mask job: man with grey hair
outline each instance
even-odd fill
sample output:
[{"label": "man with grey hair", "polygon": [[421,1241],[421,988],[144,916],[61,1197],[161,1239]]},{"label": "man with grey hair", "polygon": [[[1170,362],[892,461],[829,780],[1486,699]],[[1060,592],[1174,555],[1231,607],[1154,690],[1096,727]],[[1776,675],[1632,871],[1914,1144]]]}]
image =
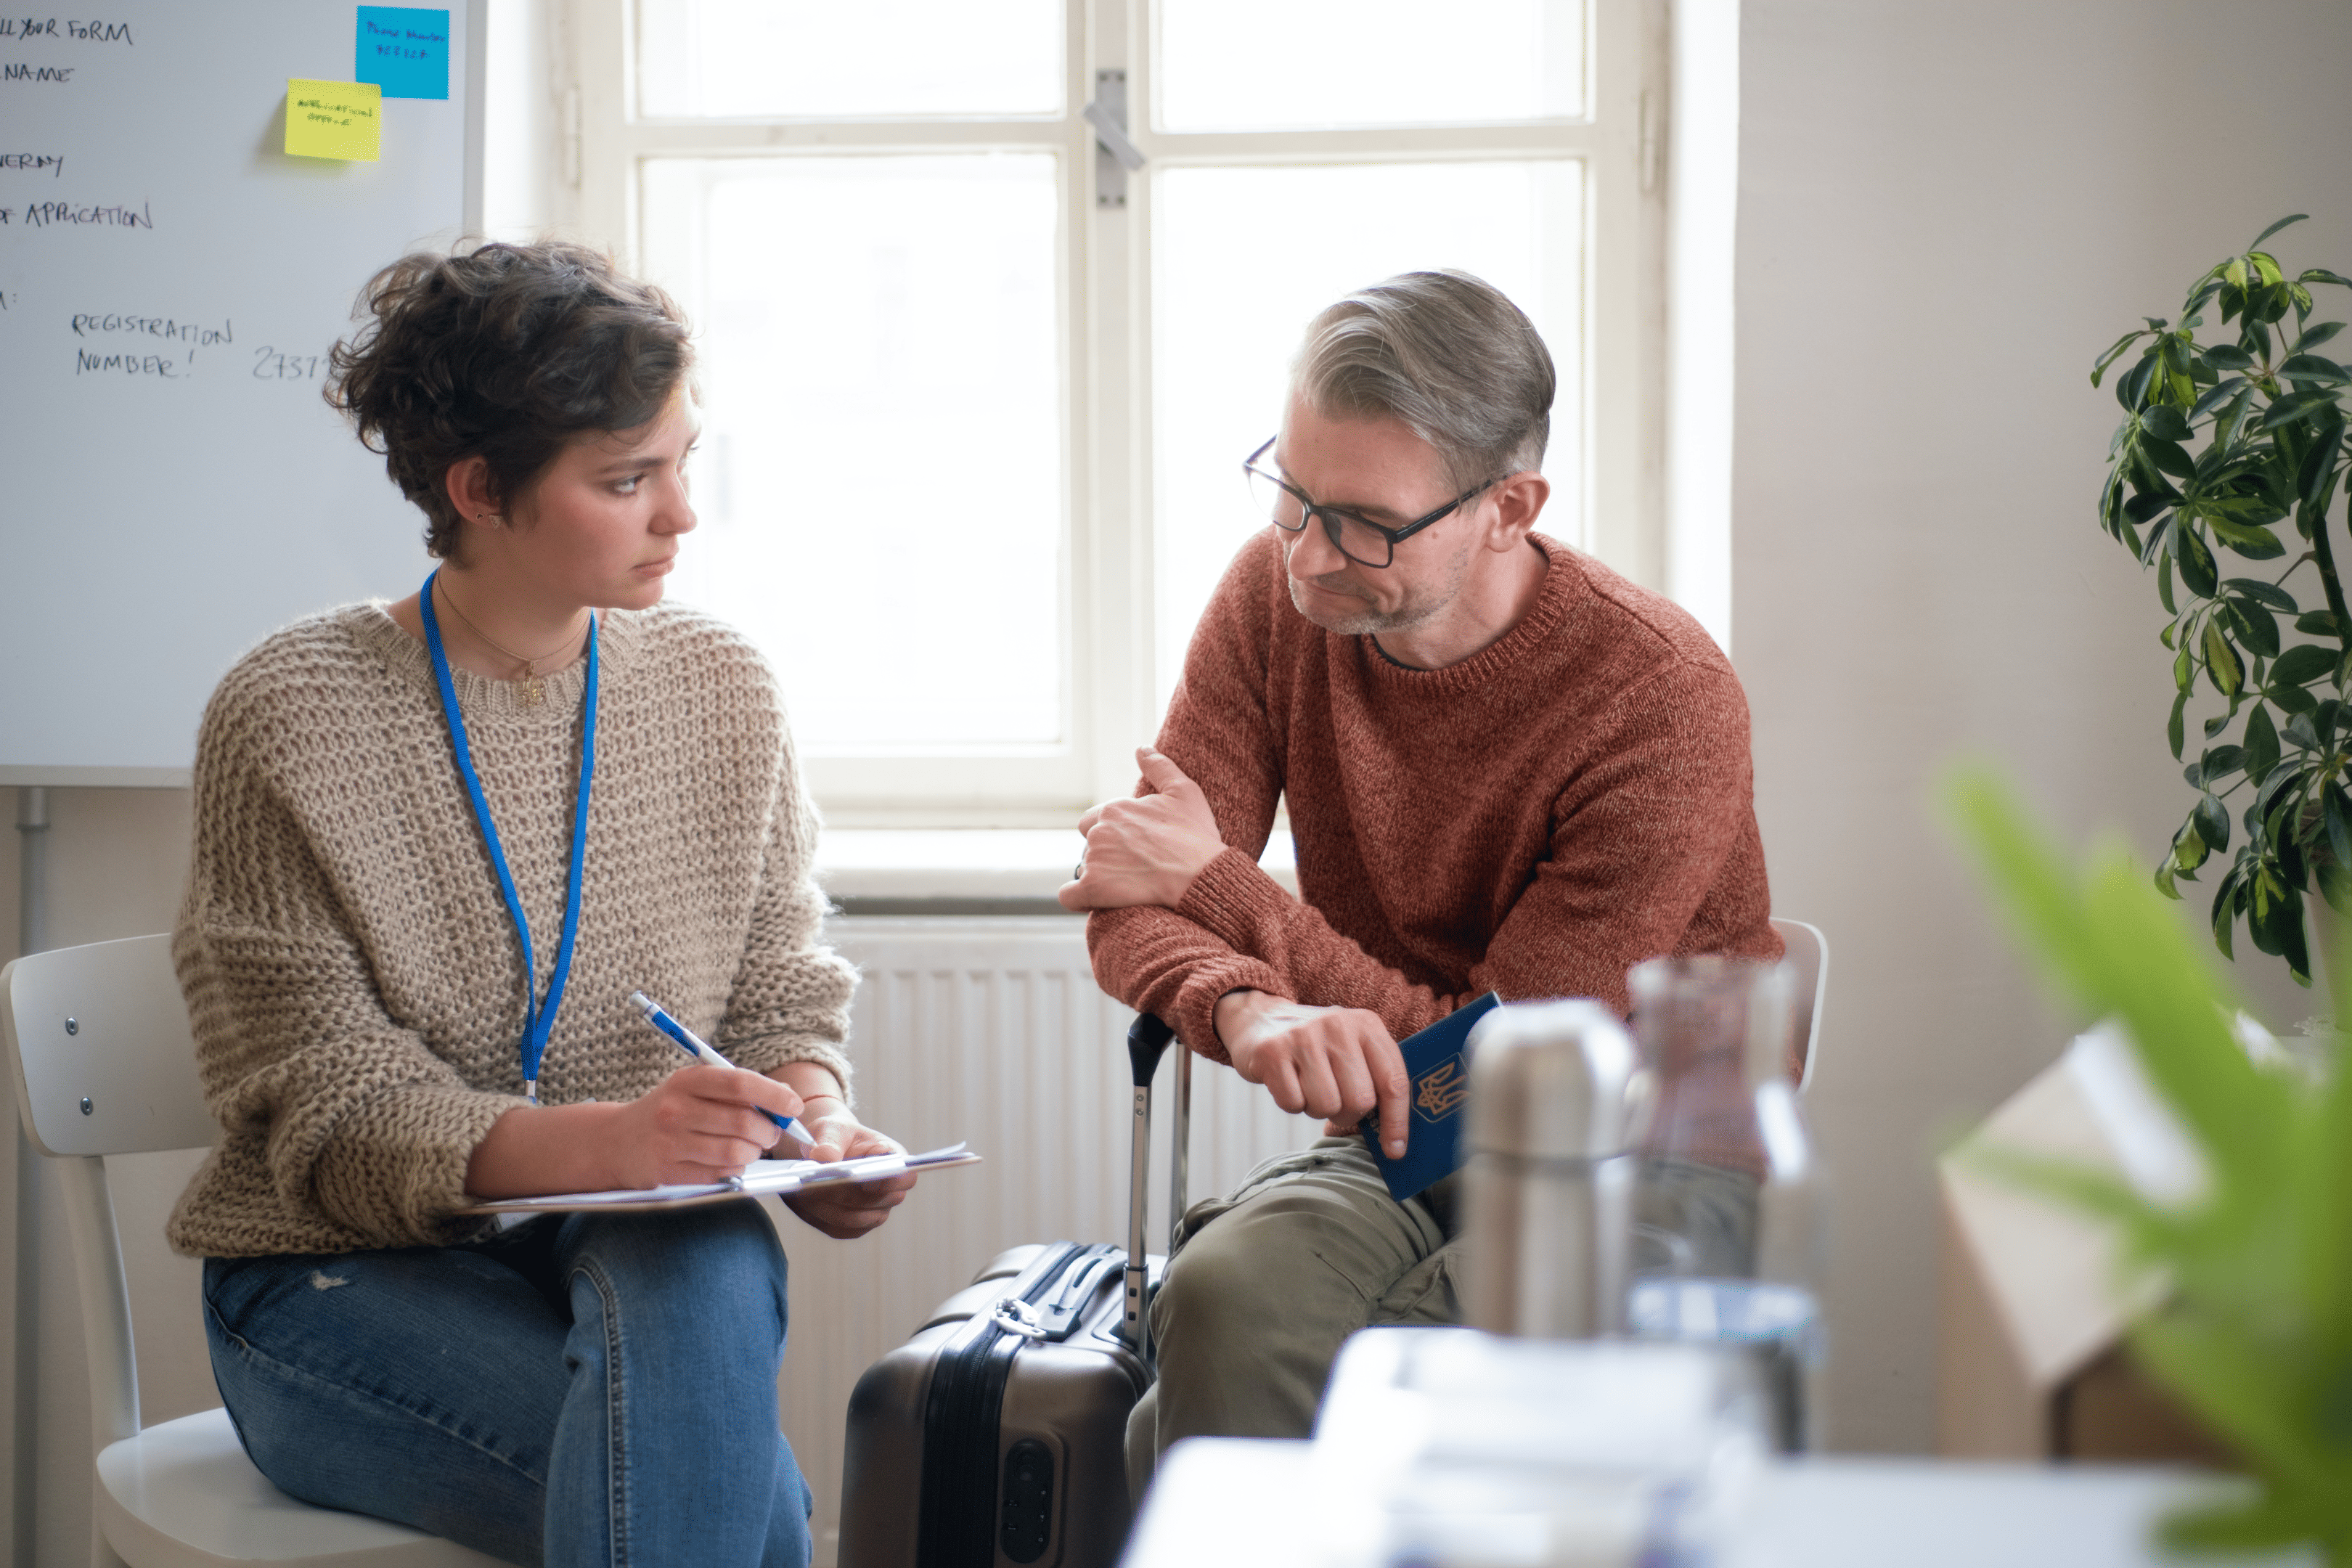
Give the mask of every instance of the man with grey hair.
[{"label": "man with grey hair", "polygon": [[[1492,989],[1509,999],[1591,995],[1623,1012],[1627,968],[1660,953],[1779,957],[1754,811],[1746,704],[1734,671],[1705,631],[1674,604],[1533,531],[1549,492],[1540,470],[1556,379],[1540,335],[1503,294],[1465,273],[1419,271],[1350,294],[1316,319],[1297,361],[1281,434],[1248,458],[1249,479],[1271,525],[1242,547],[1202,616],[1138,795],[1087,813],[1085,858],[1061,902],[1086,910],[1096,976],[1107,991],[1171,1022],[1185,1045],[1265,1087],[1282,1109],[1327,1118],[1328,1137],[1258,1168],[1234,1193],[1192,1208],[1151,1312],[1160,1377],[1130,1420],[1128,1458],[1139,1497],[1160,1450],[1187,1435],[1305,1436],[1339,1342],[1367,1324],[1458,1321],[1454,1178],[1398,1204],[1353,1128],[1370,1114],[1391,1157],[1409,1139],[1408,1082],[1396,1041]],[[1279,802],[1287,801],[1300,891],[1294,899],[1257,867]]]}]

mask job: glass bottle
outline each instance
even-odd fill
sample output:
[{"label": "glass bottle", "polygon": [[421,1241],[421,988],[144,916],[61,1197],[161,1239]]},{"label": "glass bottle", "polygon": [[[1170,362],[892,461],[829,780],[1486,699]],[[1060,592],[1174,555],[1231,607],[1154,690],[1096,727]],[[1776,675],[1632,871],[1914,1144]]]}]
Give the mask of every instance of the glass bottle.
[{"label": "glass bottle", "polygon": [[1699,956],[1647,961],[1628,975],[1644,1075],[1637,1090],[1636,1170],[1627,1326],[1637,1337],[1744,1346],[1752,1357],[1778,1445],[1788,1452],[1811,1447],[1819,1426],[1822,1340],[1820,1302],[1824,1210],[1822,1172],[1795,1094],[1791,1033],[1793,975],[1783,966]]}]

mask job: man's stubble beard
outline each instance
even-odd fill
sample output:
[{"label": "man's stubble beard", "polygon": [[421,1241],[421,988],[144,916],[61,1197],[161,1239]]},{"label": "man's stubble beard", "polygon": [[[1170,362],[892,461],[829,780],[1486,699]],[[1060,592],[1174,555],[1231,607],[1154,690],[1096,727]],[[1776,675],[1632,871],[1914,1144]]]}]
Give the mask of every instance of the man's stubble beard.
[{"label": "man's stubble beard", "polygon": [[[1366,601],[1360,609],[1334,616],[1329,610],[1311,610],[1297,580],[1286,577],[1293,605],[1306,619],[1335,636],[1355,636],[1402,631],[1422,626],[1444,612],[1460,593],[1466,573],[1469,551],[1466,545],[1452,558],[1443,582],[1435,591],[1408,599],[1392,611],[1381,611]],[[1340,574],[1331,574],[1316,580],[1318,585],[1329,584],[1328,591],[1354,596],[1356,590]]]}]

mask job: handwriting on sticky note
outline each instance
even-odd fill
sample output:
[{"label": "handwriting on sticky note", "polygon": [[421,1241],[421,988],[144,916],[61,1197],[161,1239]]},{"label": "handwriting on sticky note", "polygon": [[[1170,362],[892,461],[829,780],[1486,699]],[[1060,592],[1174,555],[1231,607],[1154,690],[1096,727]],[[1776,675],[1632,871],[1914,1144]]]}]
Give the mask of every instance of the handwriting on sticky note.
[{"label": "handwriting on sticky note", "polygon": [[381,90],[376,84],[289,79],[288,85],[285,152],[289,155],[350,161],[375,162],[380,160]]},{"label": "handwriting on sticky note", "polygon": [[448,10],[364,5],[357,8],[354,79],[380,85],[383,98],[448,99],[449,15]]}]

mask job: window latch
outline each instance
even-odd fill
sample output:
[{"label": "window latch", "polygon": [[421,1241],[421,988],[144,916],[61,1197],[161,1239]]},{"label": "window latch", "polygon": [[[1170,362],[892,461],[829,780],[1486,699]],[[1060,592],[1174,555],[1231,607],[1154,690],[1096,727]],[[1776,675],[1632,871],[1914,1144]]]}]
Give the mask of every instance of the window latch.
[{"label": "window latch", "polygon": [[1124,207],[1127,204],[1127,174],[1142,170],[1147,161],[1127,134],[1127,102],[1126,72],[1122,69],[1105,69],[1096,72],[1096,98],[1084,108],[1081,116],[1096,133],[1096,194],[1097,208]]}]

